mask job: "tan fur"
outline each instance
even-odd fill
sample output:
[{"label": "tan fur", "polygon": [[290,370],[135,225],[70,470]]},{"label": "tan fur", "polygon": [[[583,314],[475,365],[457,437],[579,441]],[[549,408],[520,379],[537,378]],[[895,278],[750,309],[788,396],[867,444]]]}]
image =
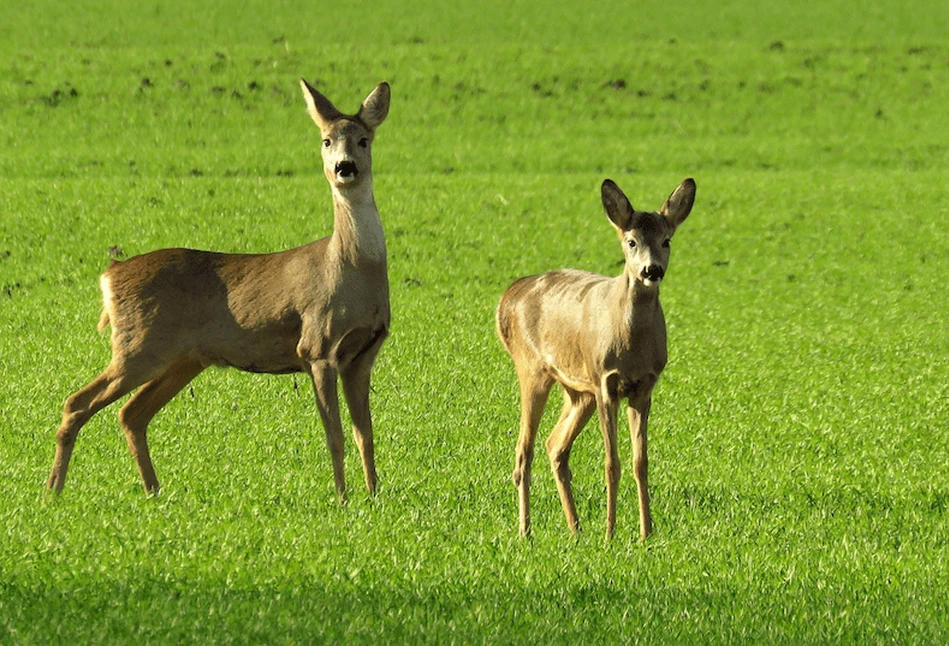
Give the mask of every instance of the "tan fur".
[{"label": "tan fur", "polygon": [[617,411],[620,400],[628,398],[628,415],[634,451],[634,471],[639,493],[641,538],[652,532],[647,479],[647,423],[652,391],[667,361],[666,334],[658,287],[669,261],[669,240],[677,226],[688,216],[694,202],[695,183],[686,178],[657,213],[636,212],[620,189],[610,180],[603,181],[602,203],[624,246],[625,266],[622,275],[612,278],[575,270],[562,270],[521,279],[512,284],[500,299],[496,318],[498,334],[514,362],[521,390],[521,419],[513,479],[519,494],[519,521],[521,535],[530,534],[529,491],[533,447],[539,422],[552,385],[557,382],[563,387],[564,401],[560,418],[546,442],[546,446],[569,529],[575,533],[579,529],[568,463],[571,445],[593,412],[597,412],[606,447],[607,537],[612,537],[615,525],[616,494],[620,473],[617,445]]},{"label": "tan fur", "polygon": [[61,492],[75,441],[84,423],[99,410],[138,387],[118,415],[147,493],[156,494],[160,488],[149,455],[146,434],[148,422],[184,386],[211,364],[260,373],[306,372],[311,376],[331,455],[338,497],[344,500],[343,439],[337,392],[337,376],[341,379],[362,460],[367,489],[374,493],[376,482],[369,398],[370,370],[389,329],[390,318],[385,239],[372,188],[371,149],[373,135],[388,113],[390,86],[382,82],[364,101],[357,115],[343,115],[322,95],[301,79],[308,112],[321,131],[324,173],[332,189],[334,208],[334,234],[291,250],[267,254],[229,254],[183,249],[163,249],[112,264],[102,276],[103,308],[99,329],[111,324],[112,360],[103,372],[90,384],[67,399],[57,437],[57,450],[47,488]]}]

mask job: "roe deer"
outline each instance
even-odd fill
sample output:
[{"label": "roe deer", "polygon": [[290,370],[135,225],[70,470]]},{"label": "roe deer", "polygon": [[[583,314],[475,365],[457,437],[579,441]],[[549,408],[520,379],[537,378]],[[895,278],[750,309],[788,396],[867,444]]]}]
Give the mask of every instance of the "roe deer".
[{"label": "roe deer", "polygon": [[603,205],[621,240],[625,257],[624,273],[615,278],[574,270],[561,270],[516,280],[502,296],[497,311],[497,332],[515,364],[521,395],[521,414],[513,480],[518,489],[520,534],[530,534],[529,497],[530,475],[536,433],[551,386],[557,381],[563,388],[564,402],[560,418],[545,444],[557,485],[569,529],[576,534],[578,523],[568,463],[571,445],[596,408],[604,438],[607,497],[607,539],[613,537],[620,467],[617,450],[617,410],[620,399],[628,398],[628,415],[634,455],[634,473],[639,492],[641,538],[645,539],[652,531],[647,480],[647,423],[653,389],[667,361],[666,330],[658,289],[669,262],[671,236],[692,210],[696,187],[691,178],[684,180],[657,212],[636,212],[617,185],[607,178],[601,188]]},{"label": "roe deer", "polygon": [[301,85],[309,114],[321,131],[323,170],[333,192],[334,228],[332,235],[297,248],[270,254],[229,254],[183,249],[163,249],[112,264],[100,278],[104,304],[99,330],[111,325],[112,361],[96,379],[66,400],[48,489],[61,492],[79,429],[98,411],[141,385],[120,411],[119,418],[147,493],[156,494],[160,488],[149,454],[146,436],[148,422],[178,392],[208,366],[230,366],[249,372],[274,374],[304,372],[311,376],[332,459],[336,491],[340,501],[345,500],[343,437],[337,392],[337,376],[341,379],[362,461],[366,485],[371,494],[376,489],[372,425],[369,407],[370,369],[389,331],[390,309],[384,232],[372,188],[371,147],[375,131],[389,113],[390,88],[381,82],[364,101],[356,115],[345,115],[302,78]]}]

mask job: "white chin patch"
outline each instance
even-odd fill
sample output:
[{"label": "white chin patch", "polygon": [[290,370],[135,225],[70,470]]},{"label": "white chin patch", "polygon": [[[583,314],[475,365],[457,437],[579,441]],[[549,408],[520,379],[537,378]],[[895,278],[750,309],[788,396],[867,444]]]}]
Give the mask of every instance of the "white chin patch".
[{"label": "white chin patch", "polygon": [[345,175],[337,174],[336,178],[338,183],[343,184],[348,184],[354,182],[356,178],[356,175]]},{"label": "white chin patch", "polygon": [[642,281],[645,286],[650,287],[658,286],[662,280],[662,278],[661,278],[653,280],[654,279],[643,279],[643,281]]}]

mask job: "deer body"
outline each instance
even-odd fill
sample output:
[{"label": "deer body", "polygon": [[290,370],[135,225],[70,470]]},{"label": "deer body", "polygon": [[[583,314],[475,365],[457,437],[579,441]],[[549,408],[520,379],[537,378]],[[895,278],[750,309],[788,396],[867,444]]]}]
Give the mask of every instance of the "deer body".
[{"label": "deer body", "polygon": [[647,475],[647,423],[652,391],[667,361],[666,328],[657,290],[669,260],[669,240],[676,227],[687,217],[694,201],[695,185],[689,178],[672,194],[658,213],[636,212],[616,185],[607,179],[602,188],[604,206],[622,241],[626,260],[623,274],[613,278],[576,270],[562,270],[520,279],[511,285],[502,297],[497,310],[497,332],[515,364],[521,391],[521,420],[513,478],[519,493],[520,533],[530,533],[529,490],[534,440],[549,392],[555,382],[563,386],[564,400],[561,416],[545,444],[569,528],[576,533],[578,525],[568,462],[573,442],[594,411],[598,416],[606,447],[607,515],[607,537],[612,536],[615,524],[616,492],[620,475],[617,441],[617,411],[620,400],[628,399],[628,415],[634,450],[634,471],[639,491],[641,536],[645,538],[651,531]]},{"label": "deer body", "polygon": [[321,94],[301,80],[309,112],[323,134],[324,172],[333,190],[334,228],[333,235],[294,249],[270,254],[229,254],[187,249],[163,249],[112,264],[101,277],[104,307],[99,329],[111,325],[112,360],[99,377],[66,401],[48,488],[61,491],[78,431],[94,413],[138,387],[119,415],[147,493],[157,493],[159,486],[149,455],[146,437],[147,423],[179,390],[210,365],[227,366],[250,372],[272,374],[302,372],[310,374],[333,461],[336,490],[341,500],[345,498],[342,431],[338,410],[337,378],[341,378],[363,464],[366,486],[372,493],[376,485],[372,428],[368,397],[371,365],[388,333],[390,314],[384,231],[373,197],[370,146],[374,132],[388,114],[389,86],[381,83],[367,98],[356,116],[343,115]]},{"label": "deer body", "polygon": [[[318,359],[345,365],[345,352],[341,356],[332,343],[361,334],[383,332],[389,325],[388,288],[384,261],[372,271],[339,262],[331,269],[320,261],[329,257],[327,238],[302,247],[274,254],[227,254],[185,249],[166,249],[145,254],[112,265],[100,279],[105,294],[102,326],[112,324],[115,341],[129,358],[137,352],[155,352],[156,337],[163,334],[160,355],[198,356],[206,366],[219,365],[256,373],[278,374],[308,371],[309,361]],[[368,296],[341,307],[342,294],[353,294],[366,283],[377,286]],[[156,355],[155,367],[158,371],[162,358]]]},{"label": "deer body", "polygon": [[[611,278],[575,270],[561,270],[541,275],[524,278],[514,283],[505,294],[502,309],[519,302],[510,315],[522,317],[516,326],[523,331],[531,352],[535,370],[546,373],[552,380],[579,392],[595,395],[600,391],[603,379],[608,374],[614,374],[620,379],[619,390],[625,392],[641,377],[640,373],[659,375],[666,362],[665,325],[659,299],[639,298],[637,305],[626,276]],[[545,317],[544,325],[539,329],[528,329],[530,313],[542,311]],[[607,303],[621,304],[615,310],[602,307]]]}]

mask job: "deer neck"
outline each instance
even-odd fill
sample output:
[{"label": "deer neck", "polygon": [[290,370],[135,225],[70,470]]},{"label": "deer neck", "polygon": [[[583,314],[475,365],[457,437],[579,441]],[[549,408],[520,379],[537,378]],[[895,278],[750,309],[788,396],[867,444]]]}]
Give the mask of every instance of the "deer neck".
[{"label": "deer neck", "polygon": [[626,272],[616,280],[616,288],[619,293],[615,302],[621,302],[622,306],[620,311],[623,325],[628,328],[639,325],[643,322],[651,320],[662,311],[659,301],[659,286],[648,287],[630,273]]},{"label": "deer neck", "polygon": [[334,220],[333,244],[343,260],[353,265],[386,263],[386,251],[384,233],[380,216],[374,200],[371,177],[366,177],[355,187],[333,187]]}]

